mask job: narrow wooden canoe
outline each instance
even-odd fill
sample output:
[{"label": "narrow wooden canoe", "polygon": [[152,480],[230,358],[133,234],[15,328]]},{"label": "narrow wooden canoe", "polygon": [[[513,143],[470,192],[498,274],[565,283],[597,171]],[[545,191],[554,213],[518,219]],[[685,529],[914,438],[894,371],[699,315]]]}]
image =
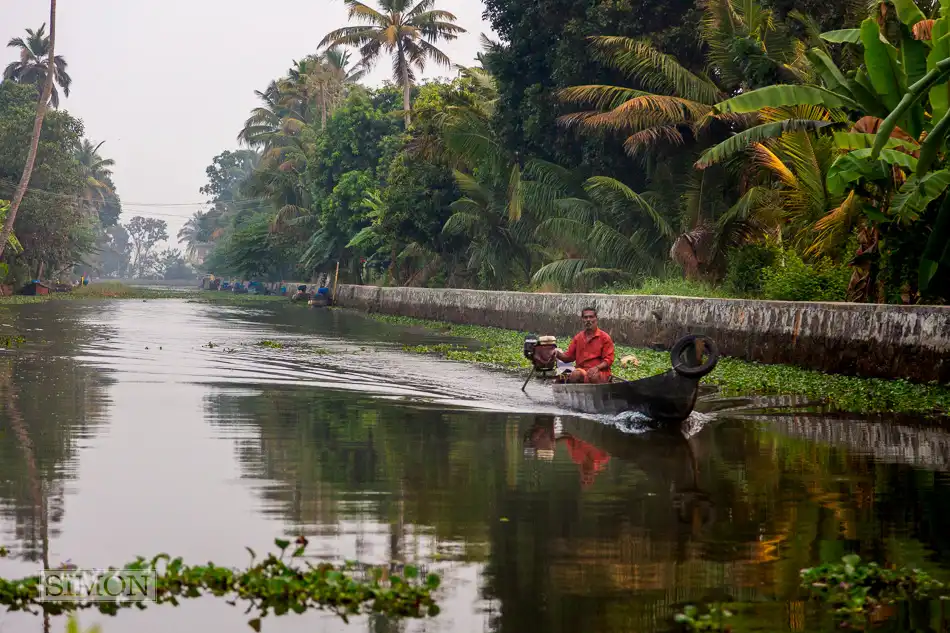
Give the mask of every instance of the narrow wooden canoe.
[{"label": "narrow wooden canoe", "polygon": [[[701,378],[713,370],[718,361],[719,354],[714,342],[706,336],[692,335],[681,339],[671,349],[672,368],[662,374],[633,381],[627,381],[613,377],[607,384],[557,383],[553,385],[554,402],[560,406],[585,413],[613,415],[626,412],[639,412],[647,418],[646,423],[658,429],[679,431],[681,423],[689,417],[695,406]],[[702,338],[710,357],[702,363],[696,358],[684,361],[682,357],[685,351]]]},{"label": "narrow wooden canoe", "polygon": [[604,384],[583,384],[557,383],[553,385],[554,400],[559,406],[591,414],[617,414],[630,411],[640,413],[656,424],[663,426],[676,425],[688,418],[694,408],[700,380],[682,376],[671,369],[663,374],[634,381],[625,381],[614,378],[611,382]]}]

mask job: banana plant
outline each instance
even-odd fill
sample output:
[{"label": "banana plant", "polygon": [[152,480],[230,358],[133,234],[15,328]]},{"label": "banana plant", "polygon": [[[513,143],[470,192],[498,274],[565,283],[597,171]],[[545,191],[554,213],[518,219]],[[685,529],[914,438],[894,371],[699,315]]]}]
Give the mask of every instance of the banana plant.
[{"label": "banana plant", "polygon": [[[855,70],[844,72],[834,62],[823,47],[815,46],[806,53],[818,82],[810,85],[779,84],[740,94],[713,105],[714,114],[744,114],[805,105],[819,106],[829,110],[843,110],[856,119],[867,116],[888,120],[891,131],[898,130],[917,140],[928,126],[925,104],[918,100],[901,108],[904,96],[912,87],[925,91],[934,107],[934,113],[942,116],[947,110],[950,99],[946,74],[938,70],[938,63],[950,56],[950,43],[947,17],[928,21],[912,0],[892,0],[902,24],[899,47],[885,39],[876,18],[864,19],[859,28],[822,33],[821,38],[825,41],[862,47],[864,63]],[[727,158],[739,147],[730,139],[708,151],[696,166],[700,167]],[[802,129],[808,126],[803,120],[785,125],[754,128],[744,134],[753,140],[784,134],[790,124]]]},{"label": "banana plant", "polygon": [[[881,4],[883,16],[891,9],[899,20],[899,40],[892,44],[883,34],[877,17],[865,19],[860,27],[821,34],[823,42],[861,46],[864,64],[852,72],[841,72],[821,45],[813,48],[807,53],[820,83],[806,86],[779,85],[741,94],[713,106],[713,113],[749,113],[807,104],[845,113],[857,121],[848,132],[814,124],[811,128],[815,133],[831,133],[843,154],[828,169],[826,185],[831,197],[843,197],[848,203],[831,210],[822,223],[825,227],[837,219],[861,217],[859,241],[864,245],[855,261],[866,262],[878,254],[880,229],[905,228],[918,222],[928,207],[945,194],[950,184],[950,172],[939,159],[943,155],[950,126],[950,2],[941,2],[945,15],[929,20],[912,0],[893,0]],[[950,202],[942,206],[921,261],[918,279],[920,289],[925,290],[942,262],[950,267],[950,253],[943,248],[950,239]],[[697,164],[697,168],[726,158],[742,144],[731,139],[709,150]],[[809,128],[802,120],[744,133],[749,138],[788,134],[792,126],[800,130]],[[873,287],[873,274],[865,279],[866,288]],[[858,210],[859,214],[845,213],[842,209]]]},{"label": "banana plant", "polygon": [[[914,220],[931,203],[944,194],[950,183],[950,175],[945,154],[947,138],[950,133],[950,90],[947,85],[950,74],[950,14],[928,21],[914,4],[900,13],[902,21],[917,35],[929,34],[930,50],[927,59],[927,72],[910,85],[897,105],[884,120],[877,132],[869,159],[873,160],[882,156],[893,132],[909,113],[922,109],[929,103],[932,125],[920,147],[919,155],[909,177],[893,197],[891,218],[898,221]],[[926,291],[940,267],[950,268],[950,196],[944,196],[918,267],[918,288]],[[950,8],[950,3],[943,2],[943,8]]]}]

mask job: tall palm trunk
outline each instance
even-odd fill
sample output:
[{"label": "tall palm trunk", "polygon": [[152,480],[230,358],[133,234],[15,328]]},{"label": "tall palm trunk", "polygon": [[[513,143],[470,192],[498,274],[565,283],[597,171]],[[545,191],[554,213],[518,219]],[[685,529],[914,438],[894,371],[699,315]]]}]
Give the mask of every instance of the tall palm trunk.
[{"label": "tall palm trunk", "polygon": [[56,0],[50,0],[50,24],[49,47],[47,58],[47,77],[43,92],[37,104],[33,134],[26,164],[16,191],[5,223],[0,236],[0,257],[2,257],[6,245],[12,233],[16,216],[30,180],[36,157],[43,122],[52,90],[55,72],[55,58],[54,53],[56,26],[55,20],[56,10]]},{"label": "tall palm trunk", "polygon": [[326,91],[328,86],[324,85],[321,89],[320,95],[321,107],[321,130],[326,130],[328,113],[327,96]]},{"label": "tall palm trunk", "polygon": [[398,46],[398,50],[400,69],[403,88],[403,99],[405,127],[408,131],[411,121],[410,111],[411,107],[411,86],[409,76],[409,72],[408,61],[402,46],[401,41]]}]

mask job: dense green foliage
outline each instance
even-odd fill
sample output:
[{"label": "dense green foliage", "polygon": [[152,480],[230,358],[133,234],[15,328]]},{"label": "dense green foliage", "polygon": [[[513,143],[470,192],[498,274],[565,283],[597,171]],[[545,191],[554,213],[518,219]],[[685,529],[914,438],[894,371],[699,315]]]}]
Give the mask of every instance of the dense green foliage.
[{"label": "dense green foliage", "polygon": [[[221,197],[209,167],[212,210],[196,215],[185,235],[192,247],[214,248],[204,268],[220,274],[312,278],[340,267],[346,282],[535,289],[640,289],[648,278],[682,278],[719,287],[724,294],[794,300],[942,302],[947,294],[939,236],[950,230],[950,210],[939,213],[950,178],[942,168],[946,108],[945,21],[929,3],[921,10],[909,0],[875,3],[873,11],[853,5],[724,0],[639,3],[487,0],[485,14],[501,41],[484,40],[478,68],[460,68],[458,79],[420,84],[401,72],[409,62],[395,33],[416,33],[406,20],[421,19],[428,37],[455,36],[454,16],[425,1],[413,8],[404,0],[384,0],[380,10],[349,1],[352,19],[371,23],[333,31],[324,41],[331,46],[269,85],[238,137],[251,148],[219,155],[216,164],[237,153],[248,157],[241,181],[230,180],[231,198]],[[355,46],[364,67],[386,51],[393,55],[396,86],[370,90],[358,85],[348,67],[326,61],[343,46]],[[248,213],[257,214],[258,249],[247,249],[238,236]],[[889,116],[912,86],[915,104]],[[873,143],[879,127],[888,146]],[[441,52],[418,45],[442,63]],[[922,141],[933,130],[940,140]]]},{"label": "dense green foliage", "polygon": [[[71,267],[80,255],[91,252],[95,238],[95,222],[86,214],[80,202],[85,186],[83,168],[76,156],[81,147],[83,133],[82,122],[63,112],[50,110],[45,122],[29,192],[22,203],[15,227],[15,234],[24,248],[19,254],[7,251],[4,258],[21,279],[28,279],[29,275],[37,273],[42,262],[55,269]],[[26,160],[33,125],[37,92],[34,86],[5,81],[0,86],[0,197],[11,199]]]},{"label": "dense green foliage", "polygon": [[[194,277],[194,273],[181,252],[171,249],[156,253],[156,243],[168,238],[166,222],[153,218],[135,217],[126,225],[120,224],[121,204],[112,176],[114,161],[99,154],[104,142],[95,143],[85,137],[82,121],[60,108],[59,92],[54,88],[49,109],[44,121],[36,161],[27,192],[16,219],[9,249],[5,250],[0,275],[2,282],[18,285],[35,278],[57,281],[66,281],[88,275],[116,278],[132,277],[178,279]],[[18,59],[7,65],[0,88],[0,215],[4,216],[22,173],[30,145],[39,90],[47,77],[49,39],[43,27],[28,30],[26,38],[12,38],[8,47],[18,50]],[[55,80],[64,97],[68,97],[71,81],[64,56],[57,55],[54,62]]]},{"label": "dense green foliage", "polygon": [[[55,85],[51,100],[52,108],[45,117],[34,170],[14,226],[18,245],[4,252],[4,283],[20,284],[33,278],[56,279],[93,272],[104,275],[126,273],[123,263],[128,245],[118,221],[122,206],[112,179],[113,160],[100,156],[101,142],[96,144],[85,137],[82,121],[59,109],[61,93],[68,98],[71,81],[64,56],[57,55],[54,61]],[[17,59],[6,66],[0,88],[0,199],[11,199],[23,170],[30,144],[39,90],[47,77],[49,39],[44,28],[27,29],[25,38],[13,38],[7,46],[17,51]]]}]

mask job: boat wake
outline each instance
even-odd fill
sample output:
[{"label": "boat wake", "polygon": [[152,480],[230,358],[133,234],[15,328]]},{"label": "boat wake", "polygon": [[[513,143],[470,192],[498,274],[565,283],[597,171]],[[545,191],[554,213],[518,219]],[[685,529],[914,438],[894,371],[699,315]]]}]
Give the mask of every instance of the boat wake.
[{"label": "boat wake", "polygon": [[[606,426],[612,427],[618,431],[630,435],[644,435],[655,431],[653,421],[647,416],[640,412],[630,411],[609,416],[605,415],[589,415],[571,411],[570,415],[583,418],[594,419]],[[696,411],[693,411],[689,417],[682,424],[682,432],[687,438],[696,435],[715,419],[714,416]]]},{"label": "boat wake", "polygon": [[[215,309],[170,303],[159,313],[148,312],[146,304],[124,304],[114,309],[129,313],[118,330],[83,344],[76,359],[110,373],[114,379],[124,382],[146,383],[167,382],[210,386],[221,391],[258,390],[266,386],[311,388],[398,402],[406,407],[471,409],[504,413],[557,415],[596,420],[629,434],[644,434],[651,430],[650,420],[641,414],[632,412],[616,415],[581,413],[556,404],[549,384],[534,378],[523,392],[524,374],[405,352],[404,345],[417,342],[392,333],[365,339],[329,328],[325,333],[291,331],[253,320],[253,311]],[[694,411],[684,426],[690,429],[702,428],[709,417]],[[89,327],[112,322],[114,315],[88,314],[85,320]],[[222,312],[229,316],[222,327]],[[170,328],[177,334],[173,337],[166,335]]]}]

